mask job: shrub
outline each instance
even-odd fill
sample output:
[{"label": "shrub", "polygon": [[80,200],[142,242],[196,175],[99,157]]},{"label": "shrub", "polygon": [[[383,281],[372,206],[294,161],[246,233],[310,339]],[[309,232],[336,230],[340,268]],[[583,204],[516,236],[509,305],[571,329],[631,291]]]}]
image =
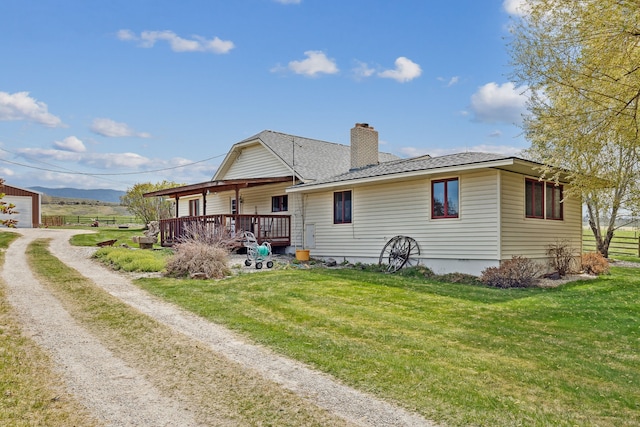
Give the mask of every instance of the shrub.
[{"label": "shrub", "polygon": [[536,284],[540,269],[538,265],[530,259],[524,257],[514,256],[511,260],[503,261],[499,267],[490,267],[482,271],[480,279],[484,284],[495,287],[503,288],[526,287],[530,287]]},{"label": "shrub", "polygon": [[574,257],[574,252],[569,242],[565,240],[563,241],[557,241],[547,247],[547,254],[550,258],[550,263],[553,270],[557,272],[560,276],[564,276],[571,271],[571,267]]},{"label": "shrub", "polygon": [[[425,266],[420,265],[418,266],[414,266],[401,269],[396,272],[397,275],[405,277],[424,278],[432,278],[436,275],[432,270]],[[386,265],[382,265],[383,269],[385,269],[380,271],[386,271]]]},{"label": "shrub", "polygon": [[200,277],[208,279],[220,279],[230,274],[230,270],[228,266],[229,256],[229,252],[225,247],[192,240],[177,244],[174,248],[176,253],[167,260],[166,267],[166,275],[173,277]]},{"label": "shrub", "polygon": [[211,223],[195,222],[185,225],[183,230],[183,234],[179,240],[180,243],[199,242],[213,246],[224,248],[229,252],[237,250],[243,246],[244,238],[244,233],[237,233],[234,235],[224,227]]},{"label": "shrub", "polygon": [[481,285],[482,283],[477,276],[461,273],[446,273],[448,274],[438,275],[433,277],[433,279],[439,282],[452,283],[471,285]]},{"label": "shrub", "polygon": [[609,263],[607,259],[598,252],[591,252],[582,254],[582,268],[586,273],[596,275],[607,274],[609,271]]}]

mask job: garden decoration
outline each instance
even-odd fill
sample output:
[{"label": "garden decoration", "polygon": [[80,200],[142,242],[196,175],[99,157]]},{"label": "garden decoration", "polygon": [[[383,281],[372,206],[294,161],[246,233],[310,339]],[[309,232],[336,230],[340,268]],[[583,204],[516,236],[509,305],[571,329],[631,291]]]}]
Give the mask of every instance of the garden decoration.
[{"label": "garden decoration", "polygon": [[386,265],[386,272],[393,273],[407,265],[413,265],[415,261],[415,257],[420,254],[420,249],[415,239],[407,236],[398,235],[389,240],[385,245],[381,252],[379,260],[379,265]]}]

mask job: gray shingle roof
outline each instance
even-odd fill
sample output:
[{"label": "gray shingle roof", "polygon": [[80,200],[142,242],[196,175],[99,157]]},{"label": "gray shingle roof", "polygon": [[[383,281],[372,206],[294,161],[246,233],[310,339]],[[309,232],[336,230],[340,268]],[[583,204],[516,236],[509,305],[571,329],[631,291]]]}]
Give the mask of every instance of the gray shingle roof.
[{"label": "gray shingle roof", "polygon": [[[286,164],[295,169],[296,174],[305,182],[323,180],[347,172],[350,167],[350,146],[313,139],[281,133],[269,130],[265,130],[238,143],[240,144],[258,139]],[[392,154],[380,152],[379,157],[380,162],[387,162],[396,160],[400,158]]]},{"label": "gray shingle roof", "polygon": [[398,174],[419,171],[426,171],[449,167],[469,165],[487,162],[509,159],[513,159],[515,157],[489,153],[469,152],[455,154],[435,157],[424,156],[407,159],[400,159],[379,164],[359,169],[336,175],[307,184],[301,184],[296,187],[304,187],[309,185],[326,184]]}]

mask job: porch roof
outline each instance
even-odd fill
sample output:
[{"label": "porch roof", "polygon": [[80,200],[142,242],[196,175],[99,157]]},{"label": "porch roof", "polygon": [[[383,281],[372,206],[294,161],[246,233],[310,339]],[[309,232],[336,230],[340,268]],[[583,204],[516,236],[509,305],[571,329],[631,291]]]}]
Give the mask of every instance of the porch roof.
[{"label": "porch roof", "polygon": [[290,182],[293,178],[290,176],[283,176],[281,177],[256,178],[221,180],[211,181],[166,189],[145,193],[143,197],[157,197],[161,196],[175,198],[192,195],[200,195],[204,193],[213,191],[217,192],[220,191],[238,190],[242,188],[246,188],[277,183]]}]

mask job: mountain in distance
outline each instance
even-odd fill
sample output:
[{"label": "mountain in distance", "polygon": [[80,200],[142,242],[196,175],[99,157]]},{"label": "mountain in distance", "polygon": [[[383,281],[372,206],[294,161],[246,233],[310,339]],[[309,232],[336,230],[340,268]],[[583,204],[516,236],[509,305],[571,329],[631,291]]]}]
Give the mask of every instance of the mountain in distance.
[{"label": "mountain in distance", "polygon": [[126,191],[122,191],[107,189],[87,189],[65,188],[49,188],[36,186],[34,187],[30,187],[31,190],[39,192],[49,196],[54,197],[77,199],[85,199],[104,202],[115,203],[120,203],[120,197],[125,195]]}]

